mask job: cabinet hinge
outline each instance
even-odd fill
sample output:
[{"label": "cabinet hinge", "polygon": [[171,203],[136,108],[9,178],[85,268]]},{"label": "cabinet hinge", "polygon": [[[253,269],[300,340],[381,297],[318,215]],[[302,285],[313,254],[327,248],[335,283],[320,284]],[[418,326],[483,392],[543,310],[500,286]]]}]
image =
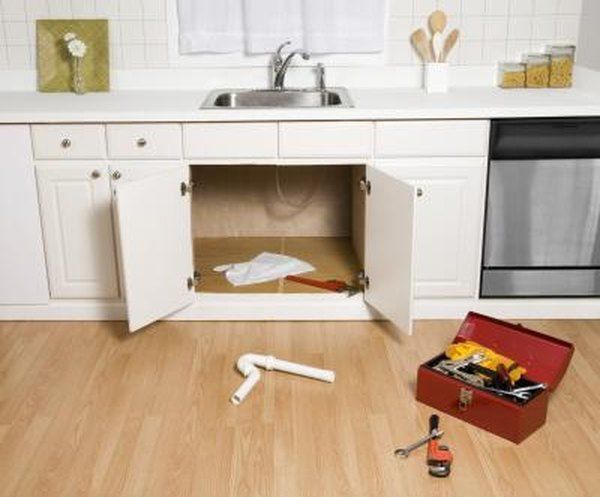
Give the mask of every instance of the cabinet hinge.
[{"label": "cabinet hinge", "polygon": [[359,186],[360,190],[364,192],[368,195],[370,195],[371,191],[371,182],[366,179],[364,177],[359,180]]},{"label": "cabinet hinge", "polygon": [[358,273],[357,278],[357,280],[358,284],[361,289],[365,290],[369,288],[370,282],[369,278],[366,274],[364,270],[362,270]]},{"label": "cabinet hinge", "polygon": [[190,182],[181,182],[180,187],[180,191],[182,196],[186,196],[189,192],[191,194],[196,184],[193,180],[188,181]]},{"label": "cabinet hinge", "polygon": [[201,275],[199,271],[195,270],[192,276],[187,278],[187,287],[189,291],[193,290],[200,282],[201,278]]}]

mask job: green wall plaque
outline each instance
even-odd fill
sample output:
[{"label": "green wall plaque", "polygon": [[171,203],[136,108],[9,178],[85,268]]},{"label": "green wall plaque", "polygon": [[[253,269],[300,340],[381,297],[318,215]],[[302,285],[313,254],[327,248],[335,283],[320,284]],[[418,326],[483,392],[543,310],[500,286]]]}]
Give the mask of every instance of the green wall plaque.
[{"label": "green wall plaque", "polygon": [[80,20],[75,18],[66,20],[37,20],[37,54],[38,88],[40,92],[68,92],[73,91],[73,61],[68,51],[64,38],[65,33],[72,32],[87,45],[87,51],[81,62],[81,73],[86,91],[93,92],[110,91],[109,63],[108,24],[107,19]]}]

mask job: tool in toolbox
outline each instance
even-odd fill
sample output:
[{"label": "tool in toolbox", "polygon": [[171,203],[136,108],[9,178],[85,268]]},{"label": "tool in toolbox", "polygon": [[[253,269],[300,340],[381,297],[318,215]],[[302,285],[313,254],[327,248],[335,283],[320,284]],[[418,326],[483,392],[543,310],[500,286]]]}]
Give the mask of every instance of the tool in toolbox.
[{"label": "tool in toolbox", "polygon": [[454,360],[450,359],[441,361],[432,368],[443,373],[460,379],[474,386],[482,387],[485,385],[484,380],[481,376],[464,371],[465,368],[479,363],[485,359],[484,355],[480,353],[475,353],[470,356],[465,358]]},{"label": "tool in toolbox", "polygon": [[431,475],[437,477],[447,477],[450,473],[453,457],[452,453],[447,446],[438,444],[444,432],[439,429],[439,416],[434,414],[429,418],[429,431],[428,435],[408,446],[403,448],[396,449],[393,454],[406,458],[415,450],[427,444],[427,464]]},{"label": "tool in toolbox", "polygon": [[336,293],[347,293],[349,298],[359,292],[359,288],[340,280],[319,280],[291,275],[287,275],[285,279],[293,282],[327,290]]},{"label": "tool in toolbox", "polygon": [[515,361],[498,353],[493,350],[473,341],[468,340],[463,342],[454,343],[448,346],[446,350],[446,356],[450,359],[455,361],[468,358],[476,354],[483,354],[484,358],[477,365],[488,370],[490,377],[497,373],[500,368],[507,373],[513,385],[526,373],[526,369],[522,367]]},{"label": "tool in toolbox", "polygon": [[[546,389],[547,385],[543,383],[526,386],[518,388],[514,388],[514,384],[506,372],[501,371],[506,367],[500,363],[497,368],[500,372],[489,377],[481,373],[481,363],[486,360],[486,356],[481,350],[465,358],[454,360],[450,359],[441,361],[434,366],[433,369],[461,380],[470,385],[491,392],[523,401],[527,401],[531,399],[535,391]],[[466,371],[467,368],[471,368],[473,372]]]}]

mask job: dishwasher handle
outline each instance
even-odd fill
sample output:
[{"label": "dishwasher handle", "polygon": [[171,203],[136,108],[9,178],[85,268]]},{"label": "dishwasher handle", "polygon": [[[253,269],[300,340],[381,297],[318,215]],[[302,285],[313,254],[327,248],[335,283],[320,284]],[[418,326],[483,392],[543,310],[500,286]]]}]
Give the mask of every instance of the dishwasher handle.
[{"label": "dishwasher handle", "polygon": [[600,118],[564,118],[562,119],[518,119],[496,120],[492,121],[491,130],[490,155],[492,160],[588,159],[595,158],[600,158]]}]

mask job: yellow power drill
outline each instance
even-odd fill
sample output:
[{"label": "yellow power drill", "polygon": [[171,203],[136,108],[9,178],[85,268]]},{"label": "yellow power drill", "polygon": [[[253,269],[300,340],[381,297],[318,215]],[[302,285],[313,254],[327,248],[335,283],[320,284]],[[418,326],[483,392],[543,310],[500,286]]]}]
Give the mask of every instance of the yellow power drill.
[{"label": "yellow power drill", "polygon": [[465,359],[477,353],[485,355],[485,359],[477,365],[488,370],[492,373],[502,370],[506,372],[512,384],[516,383],[526,372],[525,368],[519,366],[517,362],[475,342],[471,341],[466,341],[455,343],[448,346],[446,350],[446,356],[453,361]]}]

